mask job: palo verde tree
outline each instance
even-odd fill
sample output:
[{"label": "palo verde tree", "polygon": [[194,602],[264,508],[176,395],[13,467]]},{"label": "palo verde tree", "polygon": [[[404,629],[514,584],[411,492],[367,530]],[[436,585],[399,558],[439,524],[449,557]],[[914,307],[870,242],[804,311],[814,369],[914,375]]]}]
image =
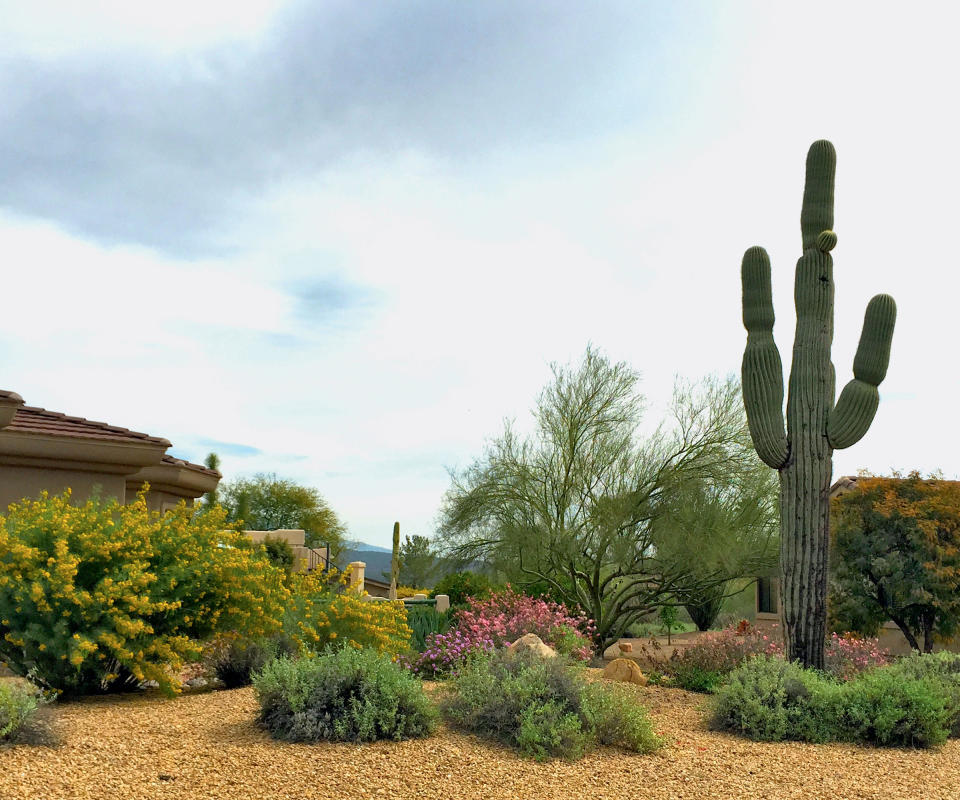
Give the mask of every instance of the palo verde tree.
[{"label": "palo verde tree", "polygon": [[846,385],[834,406],[835,372],[831,357],[834,294],[832,250],[838,241],[833,229],[835,150],[831,143],[820,139],[809,148],[806,164],[806,179],[801,215],[803,254],[797,262],[795,281],[796,327],[784,428],[782,365],[772,333],[774,321],[769,257],[763,247],[748,248],[742,260],[743,321],[748,333],[742,365],[743,396],[753,442],[762,461],[780,473],[780,553],[781,599],[787,656],[810,667],[824,668],[829,538],[829,489],[832,478],[832,450],[851,446],[867,432],[879,404],[878,386],[886,375],[896,312],[893,297],[878,294],[869,301],[853,368],[854,378]]},{"label": "palo verde tree", "polygon": [[884,621],[891,620],[898,626],[913,649],[931,653],[936,638],[953,636],[960,627],[960,483],[936,478],[924,479],[916,471],[903,478],[859,478],[854,488],[832,500],[833,523],[831,565],[830,617],[835,626],[873,636]]},{"label": "palo verde tree", "polygon": [[551,596],[587,613],[596,623],[595,647],[601,649],[622,636],[630,625],[695,585],[703,588],[749,572],[752,567],[738,564],[731,572],[693,573],[690,548],[664,546],[669,530],[656,524],[676,494],[692,482],[708,481],[718,485],[755,463],[736,381],[709,380],[699,387],[679,386],[673,400],[674,427],[643,438],[639,432],[643,402],[635,387],[639,376],[624,363],[613,364],[590,347],[577,368],[553,366],[554,380],[542,391],[534,415],[536,424],[532,436],[521,438],[510,423],[466,471],[451,474],[452,485],[445,496],[438,533],[448,555],[456,559],[476,559],[496,567],[515,583],[550,587]]},{"label": "palo verde tree", "polygon": [[706,480],[688,481],[670,494],[655,524],[657,548],[677,561],[686,560],[689,565],[689,574],[684,587],[676,592],[675,600],[684,607],[699,630],[706,631],[713,625],[726,598],[745,589],[742,580],[733,585],[733,579],[766,574],[776,568],[778,543],[777,487],[774,475],[757,458],[742,469],[725,477],[721,482]]}]

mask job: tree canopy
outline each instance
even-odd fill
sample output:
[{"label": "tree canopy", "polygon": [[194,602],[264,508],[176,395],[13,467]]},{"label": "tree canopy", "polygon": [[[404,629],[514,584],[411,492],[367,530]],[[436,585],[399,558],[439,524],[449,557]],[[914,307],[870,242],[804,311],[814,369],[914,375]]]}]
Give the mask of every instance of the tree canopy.
[{"label": "tree canopy", "polygon": [[315,546],[325,543],[329,544],[333,555],[340,551],[346,532],[345,527],[317,489],[300,485],[272,474],[259,473],[252,478],[237,479],[219,487],[219,501],[227,510],[231,521],[242,520],[245,529],[253,530],[301,529],[305,531],[307,546]]},{"label": "tree canopy", "polygon": [[940,476],[924,479],[915,471],[904,478],[898,474],[891,478],[859,478],[855,488],[832,500],[832,538],[830,615],[833,626],[872,635],[884,621],[891,620],[900,628],[912,648],[931,653],[935,639],[953,635],[960,625],[960,482],[942,480]]},{"label": "tree canopy", "polygon": [[[682,593],[708,589],[755,570],[756,553],[749,546],[730,553],[704,546],[714,541],[714,531],[683,525],[680,498],[700,485],[722,505],[747,507],[742,491],[757,485],[739,476],[761,472],[749,438],[736,380],[709,379],[697,385],[678,384],[672,403],[672,424],[643,437],[639,432],[644,400],[637,390],[638,376],[625,362],[613,364],[591,347],[577,367],[553,367],[553,378],[538,398],[532,435],[522,437],[510,422],[479,458],[463,472],[453,472],[441,513],[439,537],[452,557],[483,559],[517,582],[550,586],[554,596],[592,616],[597,626],[596,647],[601,648],[620,637],[631,624]],[[712,560],[709,568],[696,569],[697,558],[706,552]],[[760,526],[756,542],[773,534],[769,526]],[[759,560],[771,557],[765,544]]]},{"label": "tree canopy", "polygon": [[404,542],[400,545],[399,562],[400,560],[399,577],[400,584],[419,588],[431,588],[437,569],[437,558],[433,550],[432,542],[428,537],[419,535],[405,536]]}]

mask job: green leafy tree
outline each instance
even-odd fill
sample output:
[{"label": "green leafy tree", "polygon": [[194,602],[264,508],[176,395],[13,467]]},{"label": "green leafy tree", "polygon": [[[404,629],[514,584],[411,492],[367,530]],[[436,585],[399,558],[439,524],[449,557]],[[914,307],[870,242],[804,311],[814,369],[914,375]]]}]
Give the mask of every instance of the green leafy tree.
[{"label": "green leafy tree", "polygon": [[433,588],[430,594],[432,598],[442,594],[447,594],[452,606],[461,605],[470,597],[483,598],[489,596],[493,588],[489,579],[482,574],[469,571],[464,571],[449,574],[440,579]]},{"label": "green leafy tree", "polygon": [[431,586],[437,566],[437,558],[434,552],[431,540],[427,537],[419,535],[406,536],[400,547],[400,583],[404,585],[422,588]]},{"label": "green leafy tree", "polygon": [[[705,588],[750,572],[750,564],[732,564],[704,576],[691,568],[690,547],[671,546],[674,528],[657,525],[676,504],[676,497],[692,484],[721,485],[756,466],[736,381],[710,379],[697,386],[678,384],[672,405],[673,425],[642,438],[639,434],[643,399],[636,390],[638,375],[624,363],[613,364],[590,347],[577,368],[554,367],[554,379],[541,393],[534,415],[536,424],[532,436],[520,437],[509,423],[478,460],[461,473],[453,473],[441,514],[439,536],[452,557],[483,559],[519,584],[546,583],[569,607],[580,608],[597,623],[595,645],[599,650],[621,637],[632,624],[657,609],[668,595],[678,596],[694,587]],[[709,537],[712,532],[696,530],[686,536],[692,546],[696,532]]]},{"label": "green leafy tree", "polygon": [[307,544],[312,547],[327,542],[330,546],[332,555],[337,555],[342,545],[347,530],[316,488],[299,485],[290,480],[279,478],[274,474],[260,474],[250,478],[233,480],[220,488],[220,502],[227,510],[231,521],[242,520],[245,530],[256,530],[301,529],[305,531]]},{"label": "green leafy tree", "polygon": [[833,626],[873,635],[884,621],[892,620],[900,629],[913,649],[931,653],[936,638],[953,636],[960,626],[960,483],[939,478],[924,479],[914,471],[905,478],[859,478],[855,488],[832,500],[832,555],[830,614]]},{"label": "green leafy tree", "polygon": [[660,607],[658,615],[659,620],[668,637],[668,645],[672,645],[672,632],[681,627],[678,620],[678,612],[676,606],[671,604],[666,604]]}]

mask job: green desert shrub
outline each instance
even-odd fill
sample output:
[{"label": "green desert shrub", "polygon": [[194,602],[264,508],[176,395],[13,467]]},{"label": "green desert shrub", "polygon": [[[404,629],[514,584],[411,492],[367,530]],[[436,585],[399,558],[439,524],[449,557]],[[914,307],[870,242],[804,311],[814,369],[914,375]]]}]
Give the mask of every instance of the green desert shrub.
[{"label": "green desert shrub", "polygon": [[24,681],[0,679],[0,741],[6,741],[14,739],[17,735],[31,719],[41,705],[46,701],[40,690]]},{"label": "green desert shrub", "polygon": [[883,670],[906,679],[927,679],[937,683],[945,698],[949,717],[950,736],[960,738],[960,654],[945,651],[931,654],[923,654],[915,651],[908,656],[899,659]]},{"label": "green desert shrub", "polygon": [[939,746],[945,742],[949,734],[950,713],[947,708],[947,699],[938,683],[930,678],[911,679],[886,669],[880,668],[863,674],[840,688],[837,712],[839,726],[844,738],[883,745],[919,747]]},{"label": "green desert shrub", "polygon": [[458,606],[464,604],[469,597],[482,598],[489,596],[493,588],[489,579],[482,574],[469,571],[447,574],[435,585],[430,594],[432,598],[445,593],[449,598],[452,606]]},{"label": "green desert shrub", "polygon": [[812,670],[775,658],[761,656],[750,660],[730,674],[715,696],[712,709],[712,726],[763,741],[797,740],[810,742],[853,741],[878,745],[931,747],[941,745],[946,740],[951,719],[946,695],[935,679],[907,677],[886,666],[871,670],[843,683]]},{"label": "green desert shrub", "polygon": [[581,672],[563,658],[541,659],[529,653],[500,650],[488,655],[480,654],[470,657],[452,680],[452,692],[443,705],[444,714],[455,727],[507,744],[538,760],[556,757],[576,759],[597,744],[607,744],[638,752],[651,752],[661,745],[643,708],[611,687],[586,683]]},{"label": "green desert shrub", "polygon": [[363,742],[385,739],[398,740],[426,736],[434,730],[437,714],[418,679],[392,661],[391,657],[372,650],[347,647],[336,651],[295,660],[284,657],[271,661],[253,679],[254,690],[260,707],[259,720],[275,738],[291,741],[317,741],[321,740]]},{"label": "green desert shrub", "polygon": [[407,624],[412,632],[410,644],[413,650],[419,653],[424,652],[427,648],[427,637],[431,634],[442,634],[447,632],[451,625],[451,616],[449,611],[438,612],[435,608],[428,606],[413,606],[407,609]]},{"label": "green desert shrub", "polygon": [[822,742],[840,738],[833,711],[838,684],[813,672],[776,657],[755,656],[729,674],[713,699],[712,708],[712,726],[718,729],[732,731],[758,741],[796,740]]}]

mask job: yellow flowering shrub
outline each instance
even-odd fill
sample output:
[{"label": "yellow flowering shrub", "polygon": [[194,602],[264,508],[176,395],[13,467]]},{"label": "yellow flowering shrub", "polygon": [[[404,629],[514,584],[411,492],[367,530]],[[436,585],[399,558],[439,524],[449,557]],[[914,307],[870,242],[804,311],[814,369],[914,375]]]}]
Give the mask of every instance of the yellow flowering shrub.
[{"label": "yellow flowering shrub", "polygon": [[328,646],[349,646],[359,649],[369,648],[395,656],[408,648],[412,632],[408,626],[406,610],[401,601],[367,600],[359,590],[349,587],[349,571],[341,573],[332,570],[325,573],[316,572],[294,576],[293,595],[285,623],[286,632],[305,650],[319,651]]},{"label": "yellow flowering shrub", "polygon": [[428,597],[430,596],[430,590],[425,588],[419,588],[408,586],[397,586],[397,595],[398,599],[410,598],[417,594],[423,594]]},{"label": "yellow flowering shrub", "polygon": [[240,531],[229,529],[223,508],[198,511],[181,505],[165,514],[148,510],[143,492],[131,505],[94,498],[81,505],[71,505],[70,492],[12,504],[0,522],[0,662],[48,687],[70,694],[112,690],[154,679],[168,694],[178,691],[176,675],[184,662],[199,657],[201,641],[223,631],[243,631],[245,635],[268,635],[278,630],[289,595],[282,570],[271,565]]}]

